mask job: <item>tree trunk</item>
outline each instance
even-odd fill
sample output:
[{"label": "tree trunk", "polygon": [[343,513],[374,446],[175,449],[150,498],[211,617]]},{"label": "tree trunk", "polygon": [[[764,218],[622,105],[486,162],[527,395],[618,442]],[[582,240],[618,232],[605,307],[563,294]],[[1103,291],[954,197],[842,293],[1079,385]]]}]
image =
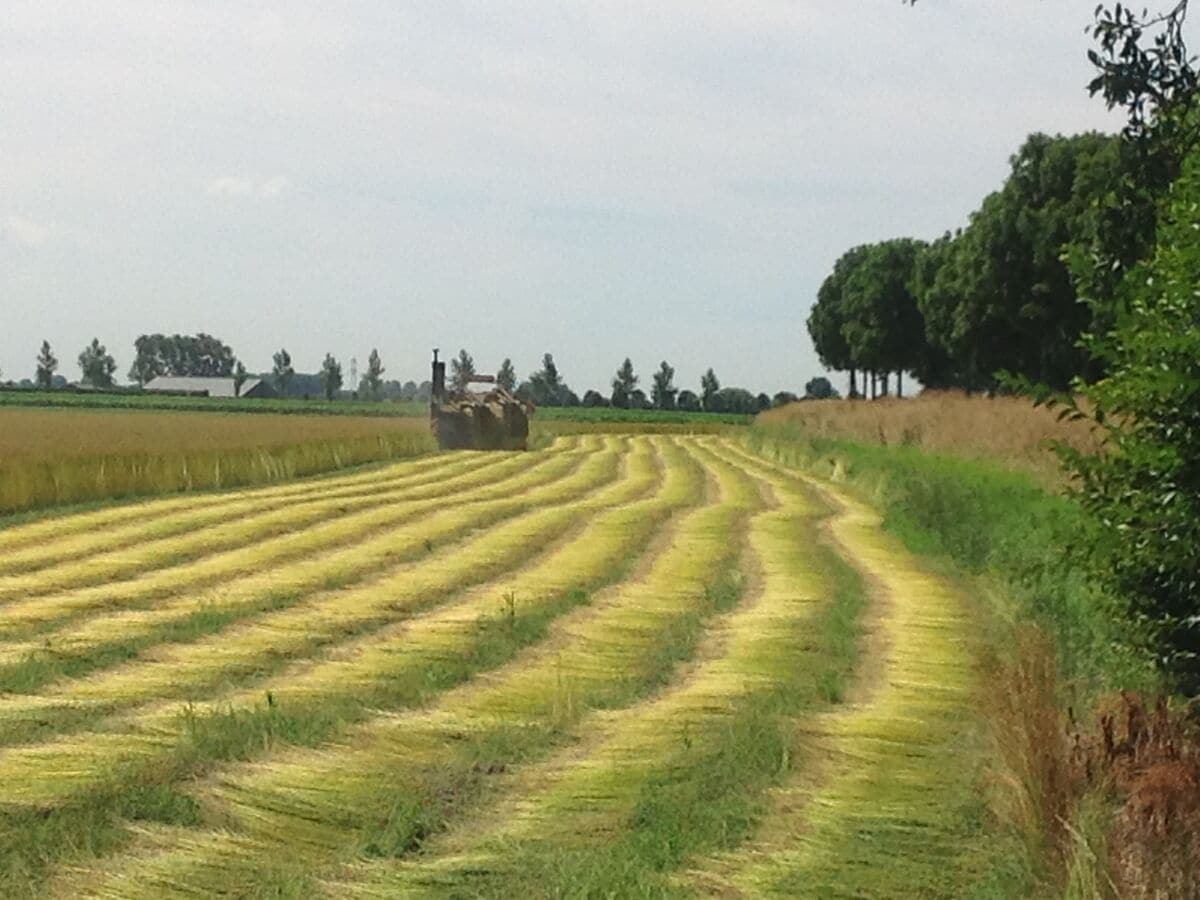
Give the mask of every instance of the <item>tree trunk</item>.
[{"label": "tree trunk", "polygon": [[898,399],[903,397],[903,390],[902,383],[903,372],[898,370],[896,374],[897,395]]},{"label": "tree trunk", "polygon": [[888,396],[890,387],[890,373],[886,371],[882,374],[881,391],[881,396],[886,397]]},{"label": "tree trunk", "polygon": [[850,399],[857,399],[858,395],[856,373],[856,369],[852,367],[849,371],[850,381],[849,395]]},{"label": "tree trunk", "polygon": [[875,400],[877,396],[877,377],[875,372],[871,371],[869,376],[870,380],[870,399]]}]

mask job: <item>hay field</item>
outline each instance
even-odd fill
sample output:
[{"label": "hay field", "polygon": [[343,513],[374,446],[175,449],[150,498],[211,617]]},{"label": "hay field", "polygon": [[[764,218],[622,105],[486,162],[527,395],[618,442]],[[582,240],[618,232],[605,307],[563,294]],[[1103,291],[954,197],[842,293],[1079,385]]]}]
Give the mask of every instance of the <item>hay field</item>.
[{"label": "hay field", "polygon": [[1003,464],[1028,469],[1051,480],[1058,474],[1057,460],[1048,448],[1050,441],[1062,441],[1088,453],[1100,447],[1100,441],[1085,422],[1059,421],[1057,411],[1036,407],[1024,397],[969,395],[955,391],[927,391],[912,399],[884,398],[873,401],[830,400],[797,402],[758,415],[756,422],[761,425],[794,427],[810,437],[844,439],[868,443],[915,446],[930,451],[997,460]]},{"label": "hay field", "polygon": [[274,482],[358,464],[406,457],[433,450],[426,419],[377,417],[369,418],[230,413],[0,408],[0,515],[45,507],[141,495]]},{"label": "hay field", "polygon": [[963,595],[882,532],[878,515],[841,491],[749,451],[736,435],[586,434],[559,437],[548,449],[519,454],[450,453],[324,479],[105,507],[0,529],[0,896],[73,897],[526,897],[598,896],[959,897],[972,890],[987,835],[978,786],[982,723],[975,712],[971,630]]}]

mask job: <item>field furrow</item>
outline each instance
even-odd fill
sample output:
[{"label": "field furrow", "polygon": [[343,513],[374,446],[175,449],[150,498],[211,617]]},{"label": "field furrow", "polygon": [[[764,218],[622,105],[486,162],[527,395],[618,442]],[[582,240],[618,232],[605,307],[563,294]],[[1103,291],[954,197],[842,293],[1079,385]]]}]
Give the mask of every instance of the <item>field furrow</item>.
[{"label": "field furrow", "polygon": [[[430,556],[351,589],[313,594],[287,609],[249,618],[236,618],[221,632],[186,643],[150,645],[141,660],[80,680],[71,680],[40,691],[41,705],[28,698],[11,704],[10,731],[16,723],[63,717],[68,722],[81,720],[84,708],[90,706],[94,714],[140,703],[174,697],[202,698],[208,688],[252,675],[261,677],[293,658],[303,658],[321,648],[406,617],[440,602],[471,583],[493,578],[533,554],[545,552],[592,512],[648,489],[658,476],[650,443],[643,441],[627,460],[626,448],[616,445],[590,456],[573,476],[526,493],[520,500],[525,511],[486,531],[471,530],[465,544],[448,545]],[[114,644],[94,644],[119,637],[128,648],[140,630],[150,639],[167,610],[161,609],[143,615],[126,614],[103,628],[69,636],[59,634],[56,652],[85,658],[88,652],[103,652]],[[0,702],[0,726],[5,722],[6,706]],[[437,531],[431,519],[425,526]],[[623,477],[616,477],[625,461]]]},{"label": "field furrow", "polygon": [[[123,582],[77,589],[8,603],[1,608],[0,636],[10,641],[46,631],[89,612],[144,607],[153,601],[194,591],[187,599],[215,602],[253,590],[263,594],[281,594],[351,583],[424,548],[429,551],[436,543],[462,531],[500,520],[519,502],[522,493],[567,477],[600,445],[600,440],[582,442],[580,450],[551,455],[523,465],[514,475],[471,490],[468,498],[449,504],[441,497],[373,509],[293,534],[264,541],[252,547],[223,552],[185,565],[156,570]],[[408,542],[397,541],[398,526],[407,523]],[[436,519],[440,526],[425,528],[426,536],[417,541],[419,530]]]},{"label": "field furrow", "polygon": [[551,627],[549,637],[494,673],[482,675],[423,711],[380,717],[352,730],[335,746],[274,756],[263,763],[233,770],[205,782],[196,795],[211,815],[245,834],[233,837],[226,831],[180,835],[168,830],[146,834],[135,852],[72,885],[108,896],[202,895],[212,889],[212,879],[229,876],[226,843],[231,840],[253,848],[238,890],[250,890],[273,869],[281,843],[300,848],[312,864],[359,851],[394,853],[413,848],[429,828],[482,791],[487,773],[546,753],[567,737],[591,707],[627,705],[668,678],[677,660],[693,652],[704,621],[732,602],[737,592],[717,589],[741,547],[732,537],[762,501],[756,484],[731,467],[707,460],[717,495],[708,505],[677,518],[645,570],[598,596],[591,607],[569,614]]},{"label": "field furrow", "polygon": [[[61,570],[67,564],[128,551],[131,547],[143,551],[147,544],[180,535],[197,536],[229,540],[239,533],[227,526],[254,516],[263,516],[279,510],[304,511],[322,502],[344,501],[351,503],[383,492],[413,491],[427,485],[436,485],[465,472],[476,471],[505,460],[487,460],[469,452],[430,457],[420,462],[391,465],[377,470],[372,478],[344,485],[331,478],[328,483],[314,482],[303,494],[263,495],[256,491],[227,494],[224,501],[188,507],[175,511],[149,511],[140,519],[131,523],[91,529],[80,533],[44,539],[33,545],[6,551],[0,559],[0,586],[13,575],[26,574],[52,567]],[[293,529],[302,525],[302,521],[287,522]],[[329,505],[326,510],[337,510],[337,506]]]}]

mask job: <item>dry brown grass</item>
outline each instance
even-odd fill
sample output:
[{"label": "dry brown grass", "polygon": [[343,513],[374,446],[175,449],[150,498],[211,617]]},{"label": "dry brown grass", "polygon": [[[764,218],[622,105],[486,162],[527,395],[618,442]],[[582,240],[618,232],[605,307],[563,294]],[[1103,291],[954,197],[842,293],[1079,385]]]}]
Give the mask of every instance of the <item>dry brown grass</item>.
[{"label": "dry brown grass", "polygon": [[813,436],[892,445],[910,445],[939,452],[995,459],[1046,475],[1056,472],[1058,465],[1046,445],[1058,439],[1087,452],[1098,448],[1100,442],[1085,422],[1058,421],[1056,411],[1035,407],[1027,399],[928,391],[913,399],[803,401],[760,414],[757,421],[766,424],[785,424],[797,426]]}]

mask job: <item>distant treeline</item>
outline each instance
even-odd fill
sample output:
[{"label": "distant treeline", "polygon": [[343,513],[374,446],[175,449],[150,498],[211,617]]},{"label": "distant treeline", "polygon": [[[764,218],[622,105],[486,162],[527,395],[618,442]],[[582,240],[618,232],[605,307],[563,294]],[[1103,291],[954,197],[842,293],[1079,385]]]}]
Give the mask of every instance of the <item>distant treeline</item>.
[{"label": "distant treeline", "polygon": [[1144,161],[1129,141],[1092,132],[1072,137],[1032,135],[1011,161],[1011,172],[1001,189],[986,197],[965,228],[930,243],[906,238],[855,247],[843,255],[821,287],[807,324],[820,359],[828,368],[850,372],[850,394],[888,393],[888,373],[912,373],[927,387],[990,391],[998,388],[1002,371],[1059,390],[1078,376],[1093,381],[1104,369],[1080,339],[1085,334],[1105,334],[1119,316],[1118,289],[1125,273],[1152,248],[1159,192],[1145,189]]}]

